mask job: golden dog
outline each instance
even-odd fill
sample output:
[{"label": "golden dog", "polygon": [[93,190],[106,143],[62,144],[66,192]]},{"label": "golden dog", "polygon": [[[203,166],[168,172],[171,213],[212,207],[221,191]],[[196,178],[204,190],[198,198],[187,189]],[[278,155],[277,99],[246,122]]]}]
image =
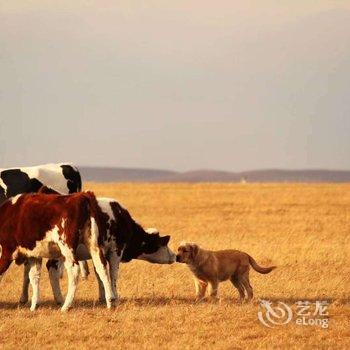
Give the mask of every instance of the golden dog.
[{"label": "golden dog", "polygon": [[253,290],[249,281],[249,269],[251,265],[254,270],[262,274],[267,274],[273,270],[276,266],[266,267],[259,266],[253,258],[246,253],[236,250],[225,250],[213,251],[201,249],[197,244],[184,242],[180,244],[176,258],[177,261],[188,265],[190,269],[194,274],[197,301],[203,299],[205,295],[206,289],[209,283],[209,293],[212,298],[217,298],[218,290],[218,286],[220,282],[230,279],[231,283],[237,288],[240,296],[240,302],[243,302],[245,297],[245,290],[247,293],[247,301],[251,300],[253,296]]}]

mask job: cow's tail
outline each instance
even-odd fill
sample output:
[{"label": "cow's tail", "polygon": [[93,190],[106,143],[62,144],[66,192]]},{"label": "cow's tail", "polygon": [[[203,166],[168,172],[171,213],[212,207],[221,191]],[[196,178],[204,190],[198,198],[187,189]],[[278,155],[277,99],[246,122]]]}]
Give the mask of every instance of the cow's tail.
[{"label": "cow's tail", "polygon": [[88,191],[83,193],[85,197],[86,198],[87,198],[90,210],[90,214],[94,217],[96,221],[99,221],[99,215],[100,209],[96,198],[94,193],[90,191]]},{"label": "cow's tail", "polygon": [[255,260],[249,255],[248,254],[249,260],[249,262],[251,266],[252,266],[254,270],[262,274],[266,274],[271,272],[272,270],[276,268],[276,266],[267,267],[263,267],[259,266]]},{"label": "cow's tail", "polygon": [[93,192],[88,191],[83,193],[86,199],[87,197],[89,209],[89,213],[91,224],[91,236],[96,240],[95,242],[99,245],[103,244],[102,243],[102,239],[104,228],[104,227],[101,216],[101,210],[99,206],[96,198]]},{"label": "cow's tail", "polygon": [[77,173],[76,175],[77,191],[78,192],[82,191],[82,183],[80,171],[76,168],[75,168]]},{"label": "cow's tail", "polygon": [[[102,243],[102,239],[101,235],[102,231],[101,214],[100,216],[101,211],[96,198],[93,192],[87,191],[88,192],[83,192],[78,195],[83,196],[87,203],[87,213],[88,217],[87,219],[90,226],[90,240],[91,238],[90,244],[93,243],[93,246],[100,246]],[[79,261],[79,265],[82,277],[85,281],[87,279],[90,273],[87,261]]]},{"label": "cow's tail", "polygon": [[72,192],[81,192],[82,190],[82,183],[81,174],[79,170],[76,166],[71,165],[71,171],[69,176],[71,181],[76,187]]},{"label": "cow's tail", "polygon": [[71,164],[61,164],[63,175],[67,181],[68,192],[70,193],[81,192],[82,188],[82,184],[81,175],[79,171],[76,167]]}]

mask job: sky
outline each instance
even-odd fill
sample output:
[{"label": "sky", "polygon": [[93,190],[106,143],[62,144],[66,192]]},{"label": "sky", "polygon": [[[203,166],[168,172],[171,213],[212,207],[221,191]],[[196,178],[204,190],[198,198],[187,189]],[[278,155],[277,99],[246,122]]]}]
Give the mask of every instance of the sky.
[{"label": "sky", "polygon": [[303,169],[307,168],[350,169],[350,1],[245,0],[213,1],[174,0],[82,1],[38,1],[0,0],[0,168],[69,161],[78,165],[157,168],[183,171],[197,169],[209,169],[239,171],[266,168]]}]

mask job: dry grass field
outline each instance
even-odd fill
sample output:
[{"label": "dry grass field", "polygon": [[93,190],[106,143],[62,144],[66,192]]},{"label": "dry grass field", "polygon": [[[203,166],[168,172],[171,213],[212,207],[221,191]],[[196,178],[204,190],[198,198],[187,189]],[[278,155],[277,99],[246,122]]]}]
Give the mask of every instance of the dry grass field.
[{"label": "dry grass field", "polygon": [[[119,284],[120,304],[110,312],[97,302],[97,284],[93,276],[79,284],[73,309],[63,315],[53,301],[45,268],[41,282],[42,304],[38,311],[30,312],[28,306],[19,306],[22,269],[13,265],[3,279],[0,286],[0,349],[112,348],[139,349],[288,349],[350,349],[350,185],[346,184],[99,184],[88,183],[85,188],[94,190],[98,195],[116,198],[129,209],[134,218],[146,227],[153,226],[172,236],[170,247],[175,248],[182,239],[199,242],[203,247],[214,249],[237,248],[249,253],[262,265],[276,264],[278,268],[266,276],[251,270],[251,280],[255,295],[254,302],[242,305],[237,304],[238,293],[228,281],[220,285],[220,302],[194,303],[194,288],[190,271],[182,264],[162,266],[135,260],[121,266]],[[294,319],[289,324],[268,328],[257,320],[258,299],[281,301],[296,309],[294,302],[324,300],[329,302],[329,328],[297,325]],[[65,277],[61,283],[66,287]]]}]

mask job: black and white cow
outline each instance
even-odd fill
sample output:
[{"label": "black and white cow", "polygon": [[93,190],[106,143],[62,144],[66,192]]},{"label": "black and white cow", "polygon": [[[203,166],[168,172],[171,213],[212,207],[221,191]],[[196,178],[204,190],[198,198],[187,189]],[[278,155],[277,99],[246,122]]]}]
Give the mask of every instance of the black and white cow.
[{"label": "black and white cow", "polygon": [[[81,175],[78,169],[73,165],[69,163],[61,163],[55,164],[49,164],[27,167],[23,167],[0,169],[0,205],[8,198],[24,193],[34,193],[44,186],[48,187],[61,194],[69,194],[81,191],[82,187]],[[23,303],[27,302],[28,298],[29,276],[28,278],[29,266],[25,265],[24,277],[22,293],[20,300]],[[79,262],[83,279],[87,277],[89,273],[87,262]],[[49,260],[47,266],[49,270],[51,266],[57,266],[57,262]]]},{"label": "black and white cow", "polygon": [[35,193],[44,185],[62,194],[68,194],[81,191],[82,186],[81,177],[78,169],[72,165],[73,164],[62,163],[60,164],[48,164],[29,167],[23,167],[3,169],[0,168],[0,204],[8,198],[12,197],[18,194],[27,193]]}]

